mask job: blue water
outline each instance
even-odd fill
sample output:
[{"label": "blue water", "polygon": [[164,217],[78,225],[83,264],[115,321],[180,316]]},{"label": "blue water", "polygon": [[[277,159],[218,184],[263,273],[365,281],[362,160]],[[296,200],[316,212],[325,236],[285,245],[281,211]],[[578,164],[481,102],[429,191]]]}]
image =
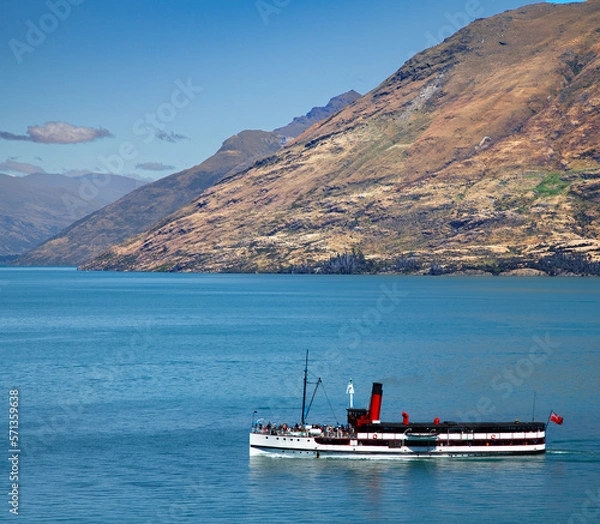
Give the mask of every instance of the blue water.
[{"label": "blue water", "polygon": [[[2,518],[31,522],[508,522],[600,522],[599,378],[600,374],[600,279],[233,275],[83,273],[68,269],[4,269],[0,269],[0,336],[3,427],[7,428],[8,390],[18,387],[20,400],[19,517],[9,514],[9,437],[3,437]],[[323,378],[327,397],[318,392],[308,422],[344,422],[347,379],[354,379],[357,406],[367,406],[372,381],[384,382],[382,419],[397,421],[404,410],[415,420],[531,420],[536,393],[535,419],[545,421],[551,408],[565,418],[565,425],[548,427],[548,454],[538,457],[391,462],[248,458],[248,432],[253,409],[266,421],[294,423],[299,419],[305,350],[310,350],[310,379]]]}]

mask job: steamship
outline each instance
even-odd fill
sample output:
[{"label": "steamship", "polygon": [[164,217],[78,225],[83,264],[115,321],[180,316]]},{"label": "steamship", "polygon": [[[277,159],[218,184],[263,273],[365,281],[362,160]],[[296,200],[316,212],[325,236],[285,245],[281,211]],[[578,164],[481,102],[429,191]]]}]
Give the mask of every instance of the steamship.
[{"label": "steamship", "polygon": [[[465,422],[441,421],[437,418],[429,422],[410,422],[408,413],[402,413],[403,422],[381,422],[380,417],[383,389],[382,383],[373,383],[369,409],[358,409],[353,407],[353,386],[351,380],[348,386],[350,401],[347,411],[347,426],[335,427],[305,424],[310,406],[306,410],[306,396],[308,356],[304,374],[304,388],[301,423],[295,426],[263,424],[253,417],[250,439],[250,456],[268,456],[289,457],[389,459],[444,457],[466,457],[541,454],[545,452],[546,431],[547,423],[539,422]],[[322,382],[320,378],[316,384],[315,392]]]}]

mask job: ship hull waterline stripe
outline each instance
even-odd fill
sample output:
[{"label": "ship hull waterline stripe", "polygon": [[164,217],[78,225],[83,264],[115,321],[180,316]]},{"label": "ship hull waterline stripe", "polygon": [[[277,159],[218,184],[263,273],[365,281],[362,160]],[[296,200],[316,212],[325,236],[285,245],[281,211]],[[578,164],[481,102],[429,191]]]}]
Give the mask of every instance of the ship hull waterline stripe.
[{"label": "ship hull waterline stripe", "polygon": [[355,456],[363,458],[369,457],[380,458],[407,458],[452,457],[456,456],[473,457],[480,457],[530,455],[537,455],[546,453],[546,449],[530,450],[490,451],[452,451],[410,452],[386,451],[374,451],[368,450],[362,451],[354,450],[350,451],[346,450],[330,450],[310,449],[284,448],[275,446],[251,445],[252,450],[258,451],[265,456],[301,454],[318,454],[322,457],[334,457],[345,458]]}]

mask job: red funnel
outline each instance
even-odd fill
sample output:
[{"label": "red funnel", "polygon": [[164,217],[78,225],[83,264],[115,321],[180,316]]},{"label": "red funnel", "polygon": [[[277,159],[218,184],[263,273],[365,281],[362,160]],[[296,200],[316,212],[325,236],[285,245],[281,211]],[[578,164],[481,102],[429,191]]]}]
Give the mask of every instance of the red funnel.
[{"label": "red funnel", "polygon": [[382,383],[373,383],[372,393],[369,411],[369,419],[371,423],[380,423],[380,414],[382,398]]}]

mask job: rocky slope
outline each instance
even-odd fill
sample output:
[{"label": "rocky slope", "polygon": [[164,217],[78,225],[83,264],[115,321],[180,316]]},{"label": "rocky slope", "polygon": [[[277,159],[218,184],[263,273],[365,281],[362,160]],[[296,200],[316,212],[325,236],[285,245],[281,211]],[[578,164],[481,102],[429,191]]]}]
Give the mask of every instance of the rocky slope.
[{"label": "rocky slope", "polygon": [[341,259],[335,255],[354,251],[360,264],[373,270],[402,269],[434,272],[534,268],[575,257],[583,265],[600,257],[600,0],[583,3],[565,5],[536,4],[473,23],[442,43],[415,56],[376,89],[322,123],[312,127],[289,146],[242,173],[221,182],[192,203],[146,232],[116,246],[84,267],[90,269],[208,271],[265,271],[314,270]]},{"label": "rocky slope", "polygon": [[332,115],[347,104],[359,97],[358,93],[351,91],[330,100],[326,106],[313,108],[306,116],[296,118],[287,126],[271,132],[256,130],[246,130],[227,139],[215,154],[200,164],[147,185],[74,224],[41,246],[18,259],[16,265],[79,265],[101,253],[109,247],[145,230],[182,206],[186,205],[206,189],[222,179],[245,169],[259,159],[272,154],[279,150],[286,141],[297,136],[315,122]]},{"label": "rocky slope", "polygon": [[75,221],[118,199],[145,183],[127,177],[90,174],[72,177],[56,174],[39,173],[21,177],[0,174],[0,259],[9,259],[33,248],[57,233]]}]

